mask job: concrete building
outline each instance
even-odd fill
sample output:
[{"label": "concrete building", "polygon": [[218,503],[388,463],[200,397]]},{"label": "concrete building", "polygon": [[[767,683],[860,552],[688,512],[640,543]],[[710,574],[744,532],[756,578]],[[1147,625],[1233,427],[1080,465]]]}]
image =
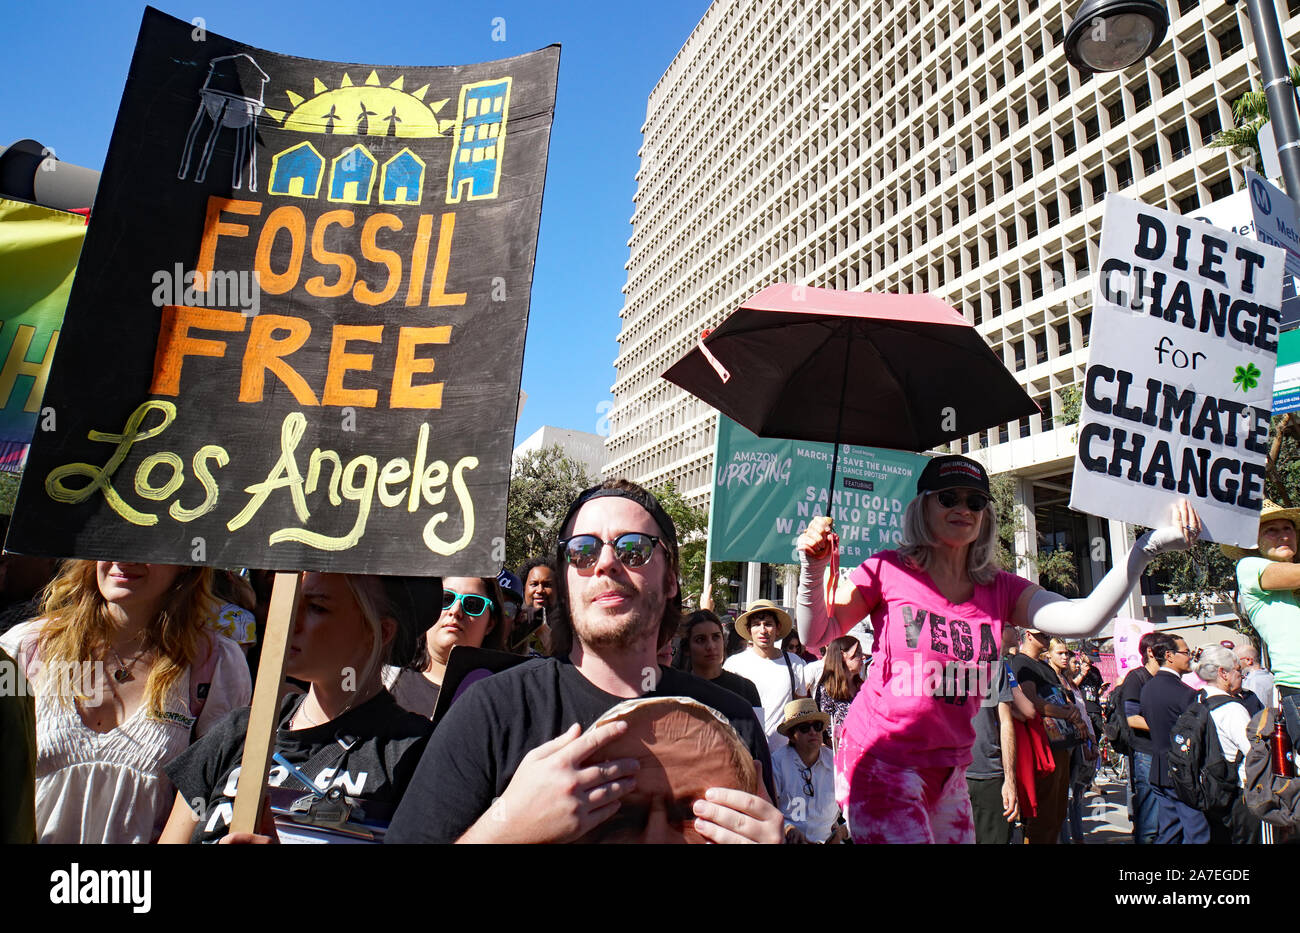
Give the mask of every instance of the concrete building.
[{"label": "concrete building", "polygon": [[[1232,125],[1231,103],[1259,80],[1244,6],[1170,0],[1171,27],[1156,56],[1119,73],[1085,76],[1066,63],[1061,42],[1077,3],[1057,0],[883,0],[874,3],[801,0],[717,0],[707,11],[649,96],[629,251],[606,472],[653,484],[671,480],[696,503],[708,502],[715,413],[658,376],[749,295],[777,281],[833,288],[937,294],[967,316],[1039,404],[1043,414],[962,438],[951,447],[1014,477],[1024,528],[1017,550],[1069,548],[1085,589],[1108,564],[1110,540],[1119,548],[1126,528],[1067,510],[1077,430],[1064,418],[1087,361],[1092,277],[1107,191],[1187,213],[1243,186],[1244,159],[1207,144],[1218,130]],[[1292,46],[1300,29],[1300,0],[1283,0],[1278,12]]]},{"label": "concrete building", "polygon": [[604,446],[606,438],[600,435],[581,431],[550,426],[542,426],[513,449],[512,461],[530,452],[558,444],[567,456],[584,464],[589,474],[595,477],[600,478],[606,455]]}]

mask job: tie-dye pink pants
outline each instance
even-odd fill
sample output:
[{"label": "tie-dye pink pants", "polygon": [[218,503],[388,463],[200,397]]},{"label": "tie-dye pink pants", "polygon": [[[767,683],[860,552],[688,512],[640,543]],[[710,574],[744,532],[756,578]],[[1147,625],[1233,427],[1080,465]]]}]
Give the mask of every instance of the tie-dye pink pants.
[{"label": "tie-dye pink pants", "polygon": [[910,769],[894,766],[868,754],[845,732],[835,760],[836,797],[844,813],[853,841],[859,844],[930,844],[975,843],[974,830],[968,789],[963,767]]}]

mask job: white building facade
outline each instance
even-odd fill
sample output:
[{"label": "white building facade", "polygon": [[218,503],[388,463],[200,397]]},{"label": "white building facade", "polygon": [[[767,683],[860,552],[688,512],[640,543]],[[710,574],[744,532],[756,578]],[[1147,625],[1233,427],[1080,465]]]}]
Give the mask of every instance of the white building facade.
[{"label": "white building facade", "polygon": [[[1244,5],[1170,0],[1171,28],[1155,56],[1116,74],[1083,75],[1066,62],[1061,41],[1079,0],[878,0],[872,3],[796,0],[715,0],[649,96],[634,214],[605,472],[653,485],[672,480],[693,502],[708,503],[715,413],[659,376],[747,297],[775,281],[843,289],[936,294],[971,321],[1044,412],[961,439],[950,446],[1014,477],[1025,525],[1017,550],[1070,548],[1087,587],[1106,564],[1094,542],[1116,539],[1124,527],[1068,512],[1076,431],[1061,418],[1087,362],[1091,284],[1107,191],[1187,214],[1242,187],[1247,160],[1207,143],[1218,130],[1232,126],[1231,102],[1259,82]],[[1282,0],[1277,9],[1290,46],[1300,31],[1300,0]]]},{"label": "white building facade", "polygon": [[542,426],[513,449],[512,462],[528,454],[557,444],[566,456],[583,464],[590,476],[600,477],[606,459],[605,442],[606,438],[597,434],[552,426]]}]

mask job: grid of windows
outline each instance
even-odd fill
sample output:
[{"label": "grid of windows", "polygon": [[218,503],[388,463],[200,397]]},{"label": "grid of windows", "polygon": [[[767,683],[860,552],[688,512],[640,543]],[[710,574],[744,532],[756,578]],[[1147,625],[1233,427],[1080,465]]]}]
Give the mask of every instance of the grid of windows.
[{"label": "grid of windows", "polygon": [[[1035,399],[1046,399],[1045,415],[961,439],[960,450],[977,449],[1052,428],[1060,388],[1079,382],[1086,355],[1091,283],[1088,258],[1099,238],[1104,194],[1114,192],[1173,209],[1206,204],[1243,184],[1243,162],[1207,142],[1232,121],[1230,106],[1259,76],[1239,37],[1250,34],[1244,7],[1202,4],[1176,18],[1157,55],[1121,73],[1084,76],[1067,64],[1060,41],[1074,4],[1020,0],[886,0],[877,3],[818,0],[737,0],[712,4],[649,97],[630,239],[606,472],[653,484],[671,481],[696,502],[707,501],[714,425],[712,412],[658,377],[746,297],[777,281],[844,289],[938,294],[971,320]],[[1300,17],[1283,23],[1288,41],[1300,38]]]}]

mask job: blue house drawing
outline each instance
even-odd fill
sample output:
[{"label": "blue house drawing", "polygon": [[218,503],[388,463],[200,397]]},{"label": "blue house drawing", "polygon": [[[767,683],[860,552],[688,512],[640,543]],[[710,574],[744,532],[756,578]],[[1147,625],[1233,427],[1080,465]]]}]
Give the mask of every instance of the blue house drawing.
[{"label": "blue house drawing", "polygon": [[371,198],[378,166],[377,161],[364,145],[358,144],[344,150],[331,164],[328,201],[338,203],[368,204]]},{"label": "blue house drawing", "polygon": [[501,161],[505,140],[511,77],[462,86],[448,181],[447,203],[458,203],[464,190],[468,186],[468,199],[475,200],[497,197]]},{"label": "blue house drawing", "polygon": [[324,157],[308,142],[303,142],[273,156],[269,189],[270,194],[313,199],[317,197],[324,172]]},{"label": "blue house drawing", "polygon": [[381,204],[400,205],[416,205],[421,204],[426,164],[408,148],[403,148],[381,167],[380,200]]}]

